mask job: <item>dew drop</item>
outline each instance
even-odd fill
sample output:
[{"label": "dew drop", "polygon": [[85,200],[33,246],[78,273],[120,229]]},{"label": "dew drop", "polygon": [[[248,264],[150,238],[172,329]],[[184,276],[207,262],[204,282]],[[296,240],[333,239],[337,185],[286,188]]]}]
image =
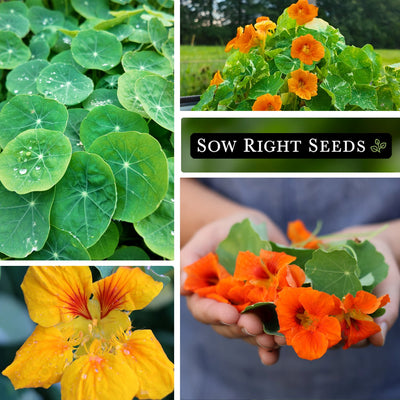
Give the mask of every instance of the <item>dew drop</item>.
[{"label": "dew drop", "polygon": [[27,173],[27,169],[20,169],[19,172],[20,175],[25,175]]}]

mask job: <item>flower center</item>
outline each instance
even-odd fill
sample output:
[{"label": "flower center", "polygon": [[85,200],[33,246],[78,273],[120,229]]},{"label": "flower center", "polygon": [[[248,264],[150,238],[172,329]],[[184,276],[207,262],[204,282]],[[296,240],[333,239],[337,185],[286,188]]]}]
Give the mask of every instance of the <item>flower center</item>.
[{"label": "flower center", "polygon": [[305,44],[302,49],[302,52],[305,54],[309,54],[310,52],[310,48],[308,44]]},{"label": "flower center", "polygon": [[314,320],[305,309],[304,312],[300,312],[296,314],[296,318],[301,325],[305,328],[308,328],[312,326],[314,322]]}]

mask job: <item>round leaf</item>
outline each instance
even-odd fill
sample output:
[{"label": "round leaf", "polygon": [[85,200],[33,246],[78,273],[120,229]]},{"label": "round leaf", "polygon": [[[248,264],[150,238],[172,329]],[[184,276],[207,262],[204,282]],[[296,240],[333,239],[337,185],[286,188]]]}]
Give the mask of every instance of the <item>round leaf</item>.
[{"label": "round leaf", "polygon": [[117,90],[113,89],[113,90],[103,88],[97,89],[93,91],[89,97],[82,103],[83,107],[88,110],[91,110],[99,106],[110,105],[114,105],[118,107],[122,105],[119,102],[117,94]]},{"label": "round leaf", "polygon": [[28,14],[28,9],[26,5],[26,4],[21,1],[7,1],[9,2],[4,2],[0,3],[0,13],[13,14],[18,14],[26,17]]},{"label": "round leaf", "polygon": [[118,80],[118,88],[117,93],[119,102],[121,103],[123,107],[130,111],[136,112],[145,117],[148,116],[136,93],[135,83],[141,78],[147,76],[155,76],[149,72],[145,71],[139,71],[133,70],[126,73],[122,74]]},{"label": "round leaf", "polygon": [[172,68],[170,63],[168,59],[154,52],[150,51],[142,51],[140,52],[127,52],[124,56],[122,60],[122,64],[125,71],[135,70],[153,72],[158,74],[162,76],[167,76],[173,73]]},{"label": "round leaf", "polygon": [[85,247],[89,247],[96,243],[107,229],[116,206],[116,193],[115,180],[110,167],[98,155],[81,152],[75,152],[72,156],[70,164],[67,171],[62,179],[56,186],[56,197],[51,213],[51,220],[53,225],[59,228],[70,232],[78,238]]},{"label": "round leaf", "polygon": [[311,279],[312,285],[314,289],[326,292],[330,294],[334,294],[340,298],[349,293],[356,295],[357,291],[362,290],[362,286],[357,276],[358,272],[357,260],[344,250],[334,250],[329,252],[322,250],[316,250],[313,254],[312,258],[306,264],[305,270],[307,277]]},{"label": "round leaf", "polygon": [[38,78],[37,85],[38,91],[45,96],[56,100],[66,105],[74,105],[80,103],[88,97],[93,92],[93,84],[92,80],[81,73],[71,65],[62,63],[54,63],[43,69]]},{"label": "round leaf", "polygon": [[61,12],[52,10],[39,6],[34,6],[29,9],[28,13],[28,17],[30,22],[32,32],[36,33],[40,32],[45,29],[52,27],[56,28],[58,27],[62,27],[64,23],[64,16]]},{"label": "round leaf", "polygon": [[51,131],[43,129],[32,129],[19,134],[16,138],[9,142],[0,155],[0,179],[5,187],[9,190],[14,191],[20,194],[25,194],[34,191],[44,191],[49,189],[57,183],[63,176],[68,166],[71,156],[71,145],[67,137],[57,131]]},{"label": "round leaf", "polygon": [[145,76],[137,81],[135,87],[136,92],[143,107],[147,114],[156,122],[163,127],[172,131],[174,130],[174,92],[173,83],[159,76]]},{"label": "round leaf", "polygon": [[86,148],[90,147],[94,140],[103,135],[113,132],[123,132],[130,131],[133,129],[138,132],[148,133],[148,127],[146,122],[140,115],[117,107],[112,105],[106,105],[104,106],[96,107],[90,111],[86,118],[82,122],[80,133],[81,141]]},{"label": "round leaf", "polygon": [[36,129],[40,128],[62,132],[64,131],[67,123],[68,115],[66,108],[61,104],[56,101],[50,99],[46,99],[37,95],[18,95],[10,100],[2,109],[0,115],[0,146],[4,148],[6,144],[20,133],[29,129]]},{"label": "round leaf", "polygon": [[29,31],[29,22],[27,18],[21,15],[16,13],[12,14],[8,14],[0,13],[0,31],[7,31],[15,33],[18,37],[23,38]]},{"label": "round leaf", "polygon": [[6,80],[6,86],[9,92],[16,94],[37,94],[36,82],[38,77],[40,73],[45,67],[49,65],[48,61],[42,60],[33,60],[20,65],[8,73]]},{"label": "round leaf", "polygon": [[70,233],[53,227],[52,226],[47,240],[44,246],[40,251],[33,253],[26,258],[32,260],[90,260],[90,256],[85,247]]},{"label": "round leaf", "polygon": [[71,3],[74,10],[86,18],[90,19],[91,18],[109,19],[111,17],[109,13],[108,2],[107,0],[72,0]]},{"label": "round leaf", "polygon": [[51,63],[55,63],[60,62],[60,63],[69,64],[75,67],[79,72],[83,73],[87,70],[84,68],[75,61],[72,55],[72,51],[70,50],[64,50],[56,55],[51,59]]},{"label": "round leaf", "polygon": [[54,189],[43,192],[34,192],[24,195],[19,195],[14,192],[7,191],[0,183],[0,252],[15,258],[23,258],[32,252],[42,248],[45,243],[49,233],[50,227],[50,211],[54,197]]},{"label": "round leaf", "polygon": [[29,45],[29,48],[31,52],[31,58],[32,60],[36,59],[47,60],[48,57],[50,53],[50,48],[46,40],[42,39],[39,37],[33,37]]},{"label": "round leaf", "polygon": [[139,221],[156,210],[166,193],[168,184],[168,168],[166,158],[157,140],[148,134],[136,132],[115,132],[100,137],[94,141],[89,151],[98,154],[111,166],[117,183],[118,201],[114,217],[115,219],[131,222]]},{"label": "round leaf", "polygon": [[29,49],[15,33],[11,32],[0,32],[0,69],[12,69],[25,62],[29,60],[31,53]]},{"label": "round leaf", "polygon": [[168,32],[161,21],[157,18],[152,18],[148,23],[148,29],[151,41],[155,49],[161,54],[162,46],[168,39]]},{"label": "round leaf", "polygon": [[76,62],[85,68],[90,69],[96,69],[106,71],[116,66],[120,62],[122,54],[122,46],[116,36],[108,32],[91,30],[85,30],[87,31],[82,31],[74,38],[73,38],[71,46],[72,54]]},{"label": "round leaf", "polygon": [[167,194],[158,208],[152,214],[135,224],[135,229],[139,235],[143,237],[146,245],[155,253],[168,259],[174,259],[174,175],[173,162],[169,161],[169,185]]}]

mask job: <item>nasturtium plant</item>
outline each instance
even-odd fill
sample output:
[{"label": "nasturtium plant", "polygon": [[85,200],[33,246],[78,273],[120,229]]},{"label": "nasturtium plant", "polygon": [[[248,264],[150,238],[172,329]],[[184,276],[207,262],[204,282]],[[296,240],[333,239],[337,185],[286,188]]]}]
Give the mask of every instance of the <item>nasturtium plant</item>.
[{"label": "nasturtium plant", "polygon": [[310,360],[321,358],[329,348],[342,341],[345,349],[373,335],[382,329],[373,319],[385,313],[384,307],[390,300],[389,295],[376,296],[371,292],[388,274],[388,267],[383,256],[370,241],[357,239],[338,242],[332,242],[334,237],[319,237],[314,233],[308,231],[301,220],[289,222],[287,232],[291,245],[283,246],[267,240],[265,230],[246,219],[232,226],[228,235],[218,246],[215,253],[211,252],[184,269],[187,275],[184,285],[185,290],[232,306],[242,313],[256,312],[263,325],[266,334],[285,336],[287,344],[292,346],[299,357]]},{"label": "nasturtium plant", "polygon": [[67,260],[138,259],[154,259],[173,258],[173,79],[173,1],[161,3],[155,0],[101,0],[19,1],[0,2],[0,258],[5,259]]},{"label": "nasturtium plant", "polygon": [[381,58],[369,43],[360,48],[347,44],[339,30],[318,17],[318,8],[304,0],[299,0],[283,11],[275,23],[267,17],[259,17],[254,24],[238,27],[236,37],[227,43],[225,50],[230,54],[222,71],[217,71],[200,100],[193,110],[242,110],[246,111],[311,110],[317,111],[326,110],[348,111],[353,110],[399,110],[400,96],[399,92],[400,80],[400,65],[383,66]]}]

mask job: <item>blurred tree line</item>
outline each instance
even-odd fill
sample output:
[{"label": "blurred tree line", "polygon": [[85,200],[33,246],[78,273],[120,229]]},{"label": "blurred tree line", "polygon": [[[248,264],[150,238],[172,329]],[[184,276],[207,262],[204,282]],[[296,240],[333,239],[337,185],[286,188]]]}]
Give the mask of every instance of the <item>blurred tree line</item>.
[{"label": "blurred tree line", "polygon": [[[236,35],[236,28],[255,22],[257,17],[263,15],[268,16],[275,22],[284,9],[296,0],[181,0],[181,44],[224,45]],[[318,0],[313,2],[319,7],[319,17],[324,19],[341,32],[346,37],[346,43],[360,47],[368,43],[372,44],[376,48],[400,48],[400,0],[387,0],[383,1],[369,0]]]}]

